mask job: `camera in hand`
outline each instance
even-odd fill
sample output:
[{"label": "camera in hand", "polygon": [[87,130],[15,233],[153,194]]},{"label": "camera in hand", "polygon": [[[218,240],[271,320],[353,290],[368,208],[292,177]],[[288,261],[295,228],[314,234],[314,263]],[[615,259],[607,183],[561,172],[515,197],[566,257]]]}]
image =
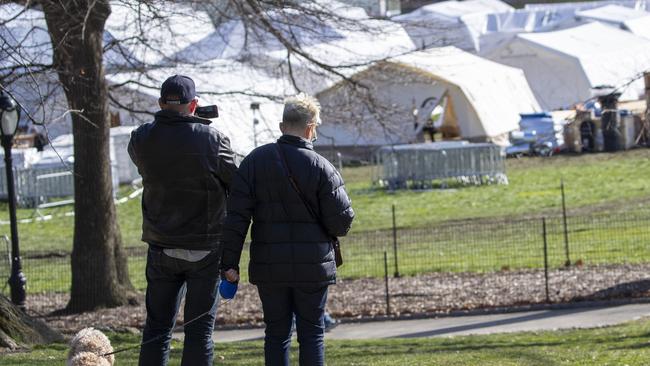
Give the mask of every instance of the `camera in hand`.
[{"label": "camera in hand", "polygon": [[208,119],[217,118],[219,115],[218,111],[218,107],[215,105],[208,105],[210,106],[205,106],[197,107],[195,111],[195,115],[202,118]]}]

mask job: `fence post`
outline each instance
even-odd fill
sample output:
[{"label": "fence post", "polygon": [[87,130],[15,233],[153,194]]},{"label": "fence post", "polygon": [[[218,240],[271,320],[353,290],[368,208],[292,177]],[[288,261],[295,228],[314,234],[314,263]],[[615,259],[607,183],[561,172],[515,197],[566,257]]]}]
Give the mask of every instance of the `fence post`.
[{"label": "fence post", "polygon": [[545,285],[545,289],[546,301],[548,303],[550,303],[549,289],[548,270],[548,255],[547,240],[547,236],[546,219],[542,217],[543,235],[544,263]]},{"label": "fence post", "polygon": [[562,207],[563,213],[563,227],[564,231],[565,251],[566,258],[565,265],[567,267],[571,265],[569,251],[569,245],[568,232],[567,217],[565,197],[564,181],[562,177],[561,182]]},{"label": "fence post", "polygon": [[394,260],[394,277],[396,278],[400,277],[398,266],[397,242],[397,238],[396,217],[395,206],[393,203],[392,208],[392,218],[393,238]]},{"label": "fence post", "polygon": [[388,252],[384,251],[384,259],[385,279],[385,290],[386,310],[386,315],[390,315],[391,311],[390,310],[390,299],[388,277],[388,266],[387,253]]}]

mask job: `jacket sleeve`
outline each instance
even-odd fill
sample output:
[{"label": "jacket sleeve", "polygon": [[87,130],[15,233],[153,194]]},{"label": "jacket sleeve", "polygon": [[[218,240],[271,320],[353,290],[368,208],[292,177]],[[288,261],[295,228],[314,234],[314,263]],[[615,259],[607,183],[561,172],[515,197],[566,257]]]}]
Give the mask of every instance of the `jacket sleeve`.
[{"label": "jacket sleeve", "polygon": [[129,143],[127,148],[129,155],[131,159],[138,169],[140,168],[139,166],[139,162],[135,148],[135,144],[137,128],[131,132],[131,135]]},{"label": "jacket sleeve", "polygon": [[351,206],[351,202],[345,189],[344,182],[338,171],[327,162],[326,168],[321,171],[321,181],[318,193],[320,211],[320,215],[324,226],[328,230],[328,234],[336,237],[345,236],[350,229],[354,216],[354,212]]},{"label": "jacket sleeve", "polygon": [[253,184],[254,180],[253,168],[250,159],[246,158],[234,175],[232,182],[232,188],[227,203],[227,211],[223,229],[222,260],[221,269],[226,270],[233,268],[239,271],[239,263],[243,246],[253,214],[255,205],[255,201]]},{"label": "jacket sleeve", "polygon": [[235,154],[231,148],[229,138],[222,134],[215,131],[211,134],[212,141],[210,142],[211,153],[209,157],[211,168],[213,173],[224,185],[229,192],[234,174],[237,169],[237,166],[235,162]]}]

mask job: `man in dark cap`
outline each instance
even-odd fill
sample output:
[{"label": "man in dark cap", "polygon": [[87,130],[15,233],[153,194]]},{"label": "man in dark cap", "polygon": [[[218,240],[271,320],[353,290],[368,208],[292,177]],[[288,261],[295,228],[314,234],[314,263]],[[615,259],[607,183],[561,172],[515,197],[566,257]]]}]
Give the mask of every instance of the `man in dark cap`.
[{"label": "man in dark cap", "polygon": [[324,366],[324,316],[328,287],[336,282],[335,237],[346,235],[350,228],[354,215],[342,178],[331,163],[314,151],[312,141],[316,139],[316,129],[320,122],[320,107],[317,99],[305,94],[286,99],[280,130],[284,133],[277,142],[258,147],[245,158],[233,179],[233,190],[228,202],[228,213],[224,230],[222,269],[227,280],[234,282],[239,279],[239,265],[242,247],[252,220],[249,272],[250,282],[257,286],[263,309],[265,326],[265,364],[271,366],[288,366],[293,318],[295,314],[300,366]]},{"label": "man in dark cap", "polygon": [[143,125],[133,131],[128,148],[129,153],[143,179],[144,190],[142,199],[143,229],[142,240],[149,244],[146,268],[147,289],[146,296],[147,317],[143,337],[139,365],[166,365],[169,357],[171,334],[182,298],[185,294],[184,319],[186,323],[182,365],[203,366],[212,365],[213,353],[212,331],[216,315],[222,221],[225,215],[225,202],[236,166],[228,137],[208,125],[212,121],[194,116],[197,103],[194,81],[186,76],[176,75],[167,79],[162,85],[159,103],[161,110],[155,114],[154,122]]}]

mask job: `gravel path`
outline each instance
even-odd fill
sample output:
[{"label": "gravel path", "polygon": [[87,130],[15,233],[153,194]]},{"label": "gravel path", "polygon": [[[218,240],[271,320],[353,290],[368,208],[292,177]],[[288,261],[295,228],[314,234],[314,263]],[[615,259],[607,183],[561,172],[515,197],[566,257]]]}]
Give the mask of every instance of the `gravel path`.
[{"label": "gravel path", "polygon": [[[389,278],[390,303],[391,315],[407,316],[414,314],[446,313],[452,311],[546,303],[544,272],[540,270],[523,270],[481,274],[471,273],[452,274],[448,273],[436,273],[413,277]],[[650,265],[634,265],[602,266],[583,268],[577,267],[549,272],[549,296],[552,303],[650,296]],[[142,327],[145,319],[144,296],[140,296],[139,304],[69,316],[55,316],[43,315],[64,307],[68,299],[68,294],[29,295],[28,302],[29,312],[42,318],[51,325],[66,332],[73,332],[88,326],[118,329]],[[353,280],[340,280],[337,285],[330,287],[328,309],[334,317],[351,319],[370,318],[386,315],[385,283],[383,279],[357,279]],[[217,324],[230,326],[245,325],[259,325],[262,321],[261,308],[255,287],[248,284],[242,284],[234,301],[222,305],[218,313]],[[177,324],[182,324],[182,311]]]}]

